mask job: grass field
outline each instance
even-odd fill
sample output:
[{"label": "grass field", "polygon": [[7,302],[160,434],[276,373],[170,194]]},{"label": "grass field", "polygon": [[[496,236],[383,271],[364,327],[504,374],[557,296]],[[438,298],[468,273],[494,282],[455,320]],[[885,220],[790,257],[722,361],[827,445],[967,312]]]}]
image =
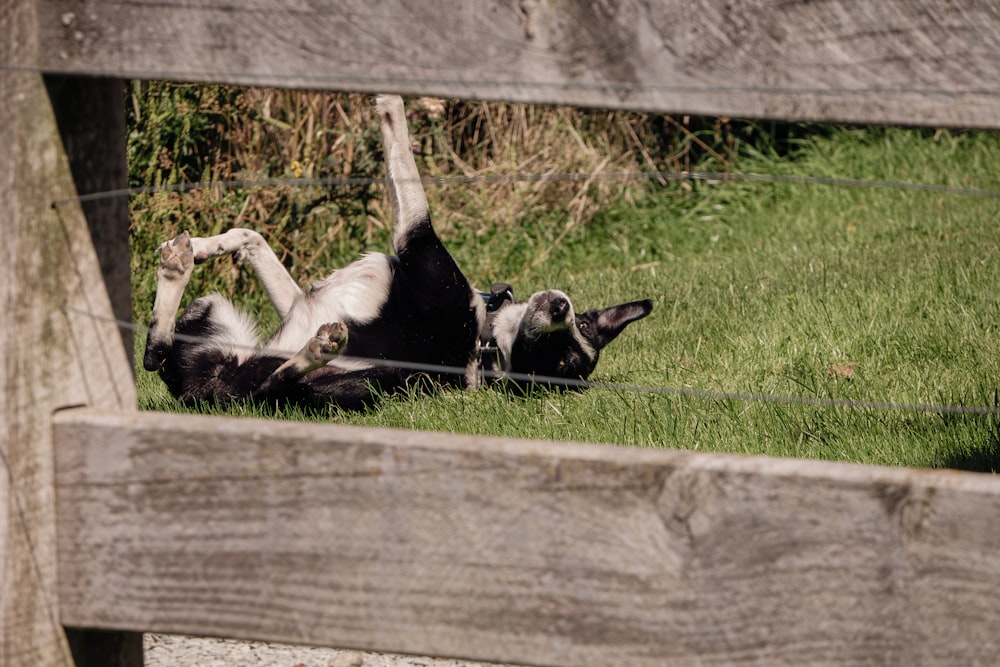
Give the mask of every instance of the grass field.
[{"label": "grass field", "polygon": [[[507,279],[522,297],[539,288],[559,286],[584,308],[647,297],[656,301],[652,316],[633,325],[607,349],[592,379],[669,392],[616,388],[512,396],[497,389],[390,398],[368,413],[305,415],[290,410],[277,415],[250,405],[235,408],[242,415],[321,419],[343,423],[825,459],[877,464],[997,470],[1000,416],[888,409],[858,409],[727,398],[725,393],[890,403],[990,406],[1000,405],[1000,301],[1000,198],[893,189],[774,183],[698,183],[648,187],[605,202],[589,222],[577,223],[556,205],[525,212],[515,225],[462,227],[468,211],[434,211],[454,254],[476,284]],[[783,157],[742,150],[732,163],[732,171],[948,184],[965,188],[1000,189],[1000,134],[834,128],[807,139]],[[148,321],[154,265],[150,242],[174,233],[147,220],[137,243],[136,312],[139,323]],[[179,410],[156,377],[138,369],[141,408]],[[386,231],[376,229],[363,240],[336,238],[332,264],[367,248],[388,248]],[[291,269],[303,283],[334,267],[331,263],[308,273],[302,265]],[[709,396],[681,395],[674,390],[720,392]],[[194,280],[191,293],[208,287]]]}]

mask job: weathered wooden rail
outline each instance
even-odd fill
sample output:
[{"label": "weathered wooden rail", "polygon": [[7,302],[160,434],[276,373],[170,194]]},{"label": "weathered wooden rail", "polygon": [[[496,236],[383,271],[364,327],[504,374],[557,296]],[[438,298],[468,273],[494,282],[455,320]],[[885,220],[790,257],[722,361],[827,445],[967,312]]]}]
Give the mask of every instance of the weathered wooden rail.
[{"label": "weathered wooden rail", "polygon": [[74,409],[55,416],[59,606],[64,624],[366,647],[489,660],[571,665],[655,665],[692,662],[863,663],[877,657],[897,664],[990,662],[994,657],[1000,612],[992,586],[1000,581],[999,483],[986,475],[884,468],[412,432],[140,413],[127,415]]},{"label": "weathered wooden rail", "polygon": [[0,0],[0,238],[6,251],[0,271],[4,315],[0,327],[0,464],[0,665],[141,665],[141,631],[188,632],[558,665],[790,663],[984,664],[999,653],[1000,483],[992,476],[414,433],[137,413],[128,334],[65,307],[128,318],[128,204],[121,198],[52,207],[50,202],[126,185],[122,80],[131,77],[472,97],[757,117],[1000,128],[1000,11],[988,0],[909,0],[574,2],[531,0],[318,3],[299,0],[216,1]]}]

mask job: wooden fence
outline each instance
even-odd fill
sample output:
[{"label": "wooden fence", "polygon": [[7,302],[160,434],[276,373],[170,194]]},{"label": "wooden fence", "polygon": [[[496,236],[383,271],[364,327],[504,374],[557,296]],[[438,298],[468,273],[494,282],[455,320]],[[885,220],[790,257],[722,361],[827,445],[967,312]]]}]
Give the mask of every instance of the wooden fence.
[{"label": "wooden fence", "polygon": [[0,230],[3,319],[0,325],[0,463],[0,665],[141,665],[141,631],[182,632],[556,665],[763,664],[988,664],[1000,653],[1000,483],[993,476],[551,443],[136,412],[129,335],[72,309],[129,319],[128,212],[124,197],[53,207],[51,201],[126,186],[123,78],[170,79],[638,108],[683,113],[1000,128],[1000,14],[991,0],[826,0],[815,2],[480,0],[310,2],[306,0],[0,0]]}]

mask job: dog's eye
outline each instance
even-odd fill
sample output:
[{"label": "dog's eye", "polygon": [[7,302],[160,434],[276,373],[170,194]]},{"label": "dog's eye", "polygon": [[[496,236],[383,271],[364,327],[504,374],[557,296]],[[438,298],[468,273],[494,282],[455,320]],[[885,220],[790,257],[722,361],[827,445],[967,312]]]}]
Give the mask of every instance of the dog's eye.
[{"label": "dog's eye", "polygon": [[566,362],[565,360],[561,360],[558,362],[558,366],[561,368],[565,367],[566,366]]},{"label": "dog's eye", "polygon": [[581,329],[585,329],[589,328],[589,323],[585,322],[581,322],[579,326],[580,326]]}]

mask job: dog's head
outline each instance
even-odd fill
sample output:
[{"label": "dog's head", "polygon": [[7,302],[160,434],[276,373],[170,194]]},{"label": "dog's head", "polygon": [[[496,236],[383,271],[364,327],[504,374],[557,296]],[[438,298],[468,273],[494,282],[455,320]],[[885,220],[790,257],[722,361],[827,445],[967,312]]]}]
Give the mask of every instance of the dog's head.
[{"label": "dog's head", "polygon": [[483,365],[507,373],[569,379],[586,379],[596,367],[601,350],[619,335],[627,325],[650,314],[653,304],[649,299],[577,313],[568,297],[561,291],[549,290],[535,293],[526,301],[514,301],[509,286],[504,285],[507,298],[497,299],[498,289],[494,287],[493,311],[489,315],[487,324],[489,336],[497,351],[491,362]]}]

